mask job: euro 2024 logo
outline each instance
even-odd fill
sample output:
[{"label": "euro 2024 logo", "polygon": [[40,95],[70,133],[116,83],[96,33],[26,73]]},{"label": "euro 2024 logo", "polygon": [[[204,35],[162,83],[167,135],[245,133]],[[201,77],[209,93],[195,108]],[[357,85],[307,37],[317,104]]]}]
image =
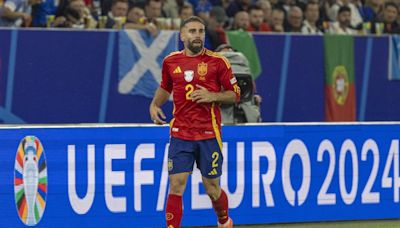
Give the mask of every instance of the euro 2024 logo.
[{"label": "euro 2024 logo", "polygon": [[20,143],[18,149],[15,162],[14,179],[14,189],[16,206],[19,217],[24,224],[30,226],[34,226],[38,224],[43,215],[46,206],[47,186],[47,168],[45,155],[43,147],[39,139],[34,136],[26,136]]}]

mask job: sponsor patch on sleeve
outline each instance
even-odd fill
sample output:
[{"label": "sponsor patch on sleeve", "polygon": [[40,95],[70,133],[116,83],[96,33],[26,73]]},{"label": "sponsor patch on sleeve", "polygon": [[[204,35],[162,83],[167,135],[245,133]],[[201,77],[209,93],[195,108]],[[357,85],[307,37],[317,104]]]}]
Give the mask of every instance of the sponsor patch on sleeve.
[{"label": "sponsor patch on sleeve", "polygon": [[230,79],[230,82],[232,85],[236,83],[237,81],[235,77],[234,77]]}]

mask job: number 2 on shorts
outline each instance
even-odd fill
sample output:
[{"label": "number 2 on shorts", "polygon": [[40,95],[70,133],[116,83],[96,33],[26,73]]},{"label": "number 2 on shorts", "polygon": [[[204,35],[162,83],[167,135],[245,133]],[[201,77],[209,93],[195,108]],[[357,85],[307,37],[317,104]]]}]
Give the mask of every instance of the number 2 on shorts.
[{"label": "number 2 on shorts", "polygon": [[213,158],[212,165],[213,169],[214,168],[218,167],[218,163],[216,162],[218,162],[219,154],[218,152],[213,152],[212,157]]}]

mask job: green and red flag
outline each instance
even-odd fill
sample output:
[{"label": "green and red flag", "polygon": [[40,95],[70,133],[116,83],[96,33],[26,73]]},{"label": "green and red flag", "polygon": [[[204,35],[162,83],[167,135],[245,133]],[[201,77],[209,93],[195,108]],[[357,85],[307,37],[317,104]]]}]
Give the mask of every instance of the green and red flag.
[{"label": "green and red flag", "polygon": [[338,35],[325,35],[324,38],[325,62],[325,121],[356,121],[356,104],[354,76],[354,50],[353,45],[354,41],[352,36]]}]

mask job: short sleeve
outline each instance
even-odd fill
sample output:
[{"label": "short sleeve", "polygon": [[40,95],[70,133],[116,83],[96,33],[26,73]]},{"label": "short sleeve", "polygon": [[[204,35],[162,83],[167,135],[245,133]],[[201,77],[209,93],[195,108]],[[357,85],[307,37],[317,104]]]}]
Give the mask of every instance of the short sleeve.
[{"label": "short sleeve", "polygon": [[237,83],[236,77],[233,75],[231,66],[228,60],[224,57],[222,57],[220,63],[219,68],[220,82],[222,86],[225,91],[228,90],[233,91],[236,95],[236,101],[239,102],[240,98],[240,88]]},{"label": "short sleeve", "polygon": [[162,66],[162,78],[160,86],[162,88],[171,94],[173,85],[171,75],[169,73],[168,64],[166,63],[166,59],[164,59]]}]

